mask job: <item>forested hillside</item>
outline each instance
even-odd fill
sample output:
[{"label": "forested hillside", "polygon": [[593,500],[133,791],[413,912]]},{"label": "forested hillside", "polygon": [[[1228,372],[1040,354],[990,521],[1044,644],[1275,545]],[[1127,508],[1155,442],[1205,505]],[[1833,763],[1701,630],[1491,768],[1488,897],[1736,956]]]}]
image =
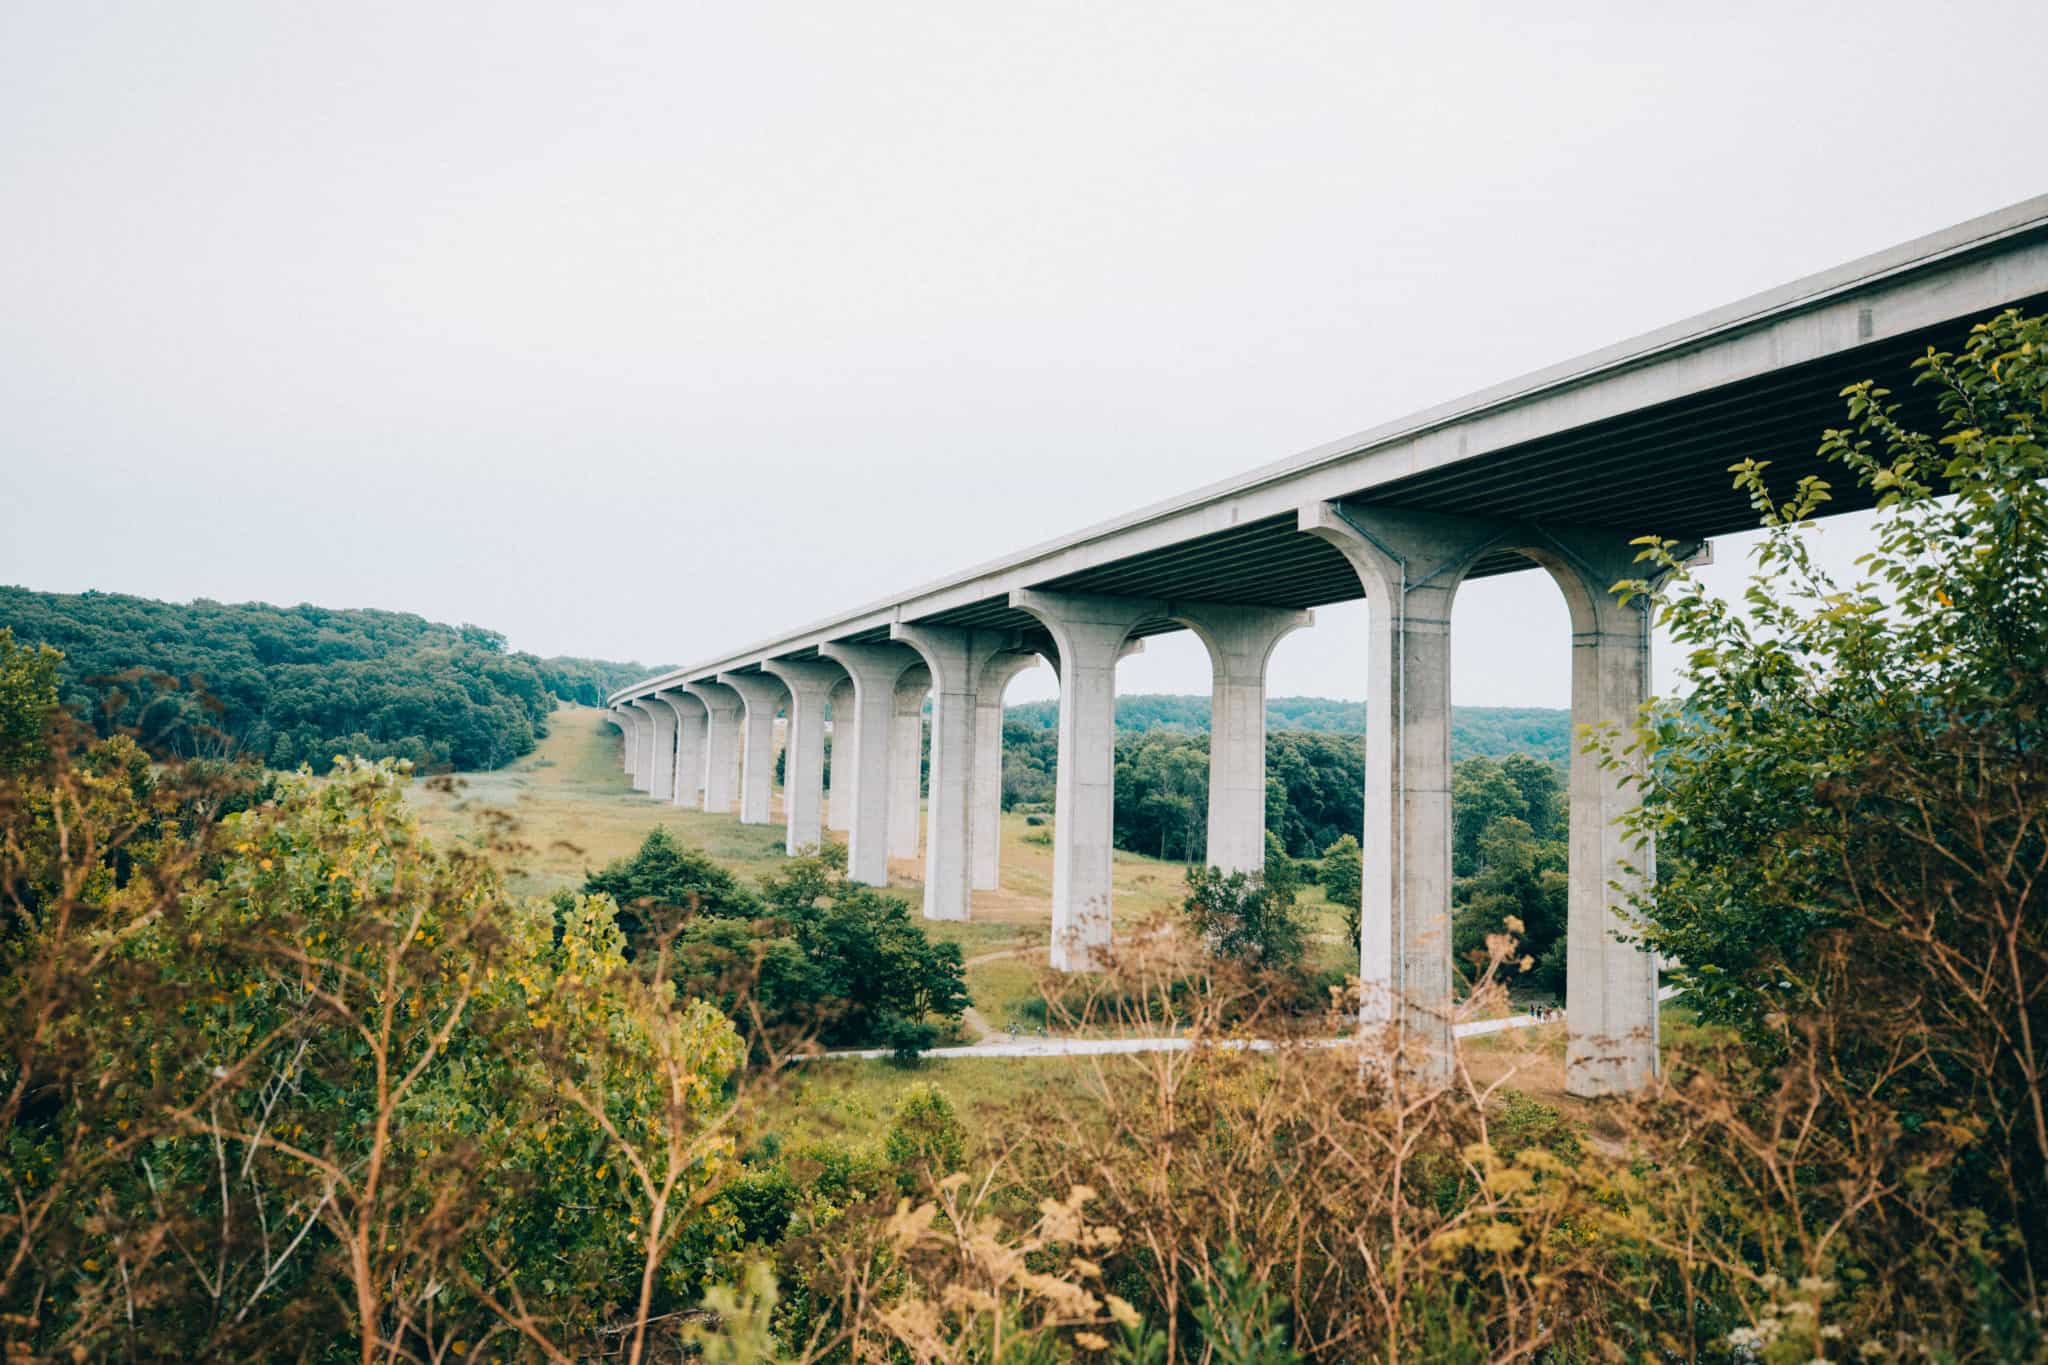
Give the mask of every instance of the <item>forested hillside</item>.
[{"label": "forested hillside", "polygon": [[[1454,762],[1471,757],[1501,757],[1523,752],[1556,762],[1569,761],[1571,726],[1569,710],[1547,708],[1453,707],[1452,744]],[[1140,694],[1117,698],[1115,724],[1120,734],[1136,734],[1164,729],[1191,734],[1208,732],[1210,699],[1202,695]],[[1363,734],[1366,728],[1365,703],[1327,698],[1268,698],[1266,711],[1268,733],[1293,731],[1323,734]],[[1057,727],[1057,701],[1040,701],[1008,707],[1005,722],[1047,731]]]},{"label": "forested hillside", "polygon": [[641,665],[507,652],[503,636],[475,625],[450,626],[402,612],[198,601],[182,605],[112,593],[54,594],[0,586],[0,621],[22,644],[48,644],[62,651],[60,700],[103,734],[130,730],[155,752],[187,755],[238,752],[283,769],[307,762],[323,770],[337,753],[406,758],[428,767],[490,768],[532,750],[557,697],[597,706],[607,691],[656,670]]}]

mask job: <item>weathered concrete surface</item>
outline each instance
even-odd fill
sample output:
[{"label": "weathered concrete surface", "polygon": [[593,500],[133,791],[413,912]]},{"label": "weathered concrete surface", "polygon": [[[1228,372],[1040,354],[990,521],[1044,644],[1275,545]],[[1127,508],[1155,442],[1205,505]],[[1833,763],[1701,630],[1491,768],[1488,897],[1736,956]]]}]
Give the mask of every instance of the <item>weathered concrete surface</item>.
[{"label": "weathered concrete surface", "polygon": [[1358,573],[1372,607],[1370,617],[1361,974],[1366,1019],[1394,1023],[1399,1042],[1428,1080],[1448,1079],[1450,1063],[1451,965],[1450,612],[1457,585],[1498,536],[1494,527],[1412,513],[1361,512],[1318,503],[1301,509],[1301,527],[1341,549]]},{"label": "weathered concrete surface", "polygon": [[[1657,1011],[1658,985],[1655,956],[1626,943],[1628,898],[1642,889],[1653,866],[1653,851],[1630,845],[1621,821],[1638,803],[1639,753],[1610,768],[1582,743],[1573,745],[1569,778],[1567,984],[1568,1039],[1567,1090],[1585,1097],[1632,1092],[1646,1085],[1658,1067]],[[1611,727],[1618,736],[1632,727],[1650,689],[1650,624],[1645,602],[1621,603],[1609,590],[1614,583],[1641,575],[1632,546],[1609,534],[1521,528],[1508,543],[1548,570],[1565,596],[1573,620],[1572,717],[1575,735]]]}]

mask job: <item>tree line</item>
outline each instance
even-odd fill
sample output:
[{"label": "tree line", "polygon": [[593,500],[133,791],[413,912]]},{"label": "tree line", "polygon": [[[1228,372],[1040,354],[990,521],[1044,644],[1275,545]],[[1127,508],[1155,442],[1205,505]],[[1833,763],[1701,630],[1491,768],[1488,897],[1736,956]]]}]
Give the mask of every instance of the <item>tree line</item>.
[{"label": "tree line", "polygon": [[182,604],[112,593],[57,594],[0,586],[0,621],[21,643],[49,645],[60,652],[59,702],[102,734],[130,733],[151,753],[185,756],[240,754],[281,770],[308,763],[323,771],[336,755],[403,758],[425,768],[488,769],[526,754],[543,735],[556,699],[600,706],[608,692],[652,671],[639,664],[508,652],[503,635],[476,625],[450,626],[404,612],[198,601]]},{"label": "tree line", "polygon": [[[1514,751],[1558,762],[1569,760],[1572,730],[1569,710],[1558,708],[1453,706],[1452,711],[1452,760],[1478,756],[1502,757]],[[1208,732],[1211,698],[1192,694],[1130,694],[1116,698],[1115,728],[1122,735],[1164,730],[1190,734]],[[1269,733],[1291,732],[1358,736],[1366,731],[1366,702],[1314,697],[1268,698],[1265,718]],[[1057,730],[1058,701],[1046,700],[1012,705],[1005,710],[1006,723],[1037,730]]]}]

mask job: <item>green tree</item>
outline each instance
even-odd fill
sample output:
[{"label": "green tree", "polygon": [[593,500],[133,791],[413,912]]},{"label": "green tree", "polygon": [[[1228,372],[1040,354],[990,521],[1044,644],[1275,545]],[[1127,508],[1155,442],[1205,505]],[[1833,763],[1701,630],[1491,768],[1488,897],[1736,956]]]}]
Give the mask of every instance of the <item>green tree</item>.
[{"label": "green tree", "polygon": [[909,1088],[898,1101],[896,1114],[884,1140],[884,1156],[895,1172],[902,1194],[912,1195],[965,1166],[968,1152],[968,1135],[947,1095],[938,1086],[926,1084]]},{"label": "green tree", "polygon": [[0,798],[0,888],[12,913],[0,960],[0,1336],[10,1353],[36,1358],[450,1358],[507,1329],[562,1356],[597,1354],[691,1304],[736,1243],[737,1221],[718,1195],[733,1166],[727,1141],[740,1041],[716,1010],[628,972],[611,902],[582,897],[566,912],[506,893],[491,856],[438,849],[422,836],[391,765],[343,764],[328,781],[287,780],[268,799],[218,819],[213,779],[150,761],[120,736]]},{"label": "green tree", "polygon": [[19,771],[46,756],[45,732],[58,703],[57,678],[62,655],[46,645],[34,649],[16,644],[9,628],[0,625],[0,773]]},{"label": "green tree", "polygon": [[607,691],[648,673],[641,665],[572,659],[543,660],[507,650],[503,635],[474,625],[449,626],[404,613],[196,601],[178,604],[110,593],[54,594],[0,586],[0,627],[11,627],[18,641],[47,644],[64,654],[58,678],[60,700],[76,719],[104,736],[123,731],[158,756],[247,756],[284,770],[306,763],[323,772],[336,755],[403,758],[423,767],[493,768],[530,751],[545,732],[557,696],[599,706]]},{"label": "green tree", "polygon": [[816,855],[793,858],[779,874],[763,880],[764,921],[799,946],[811,965],[812,998],[805,1004],[823,1039],[836,1045],[880,1041],[904,1051],[916,1051],[934,1040],[929,1018],[959,1019],[970,1002],[964,983],[964,964],[958,943],[932,941],[903,899],[846,879],[841,859]]},{"label": "green tree", "polygon": [[1217,956],[1258,969],[1289,970],[1299,965],[1307,945],[1307,933],[1295,906],[1298,885],[1297,870],[1269,831],[1265,869],[1252,873],[1197,866],[1189,868],[1183,909],[1193,929]]},{"label": "green tree", "polygon": [[1538,842],[1526,820],[1506,815],[1491,823],[1480,837],[1476,860],[1479,870],[1457,886],[1452,939],[1454,959],[1482,971],[1488,959],[1486,937],[1508,931],[1519,941],[1520,958],[1501,965],[1502,977],[1527,976],[1531,983],[1559,993],[1563,991],[1564,954],[1551,950],[1565,940],[1567,916],[1566,848],[1561,842]]},{"label": "green tree", "polygon": [[1357,837],[1346,833],[1323,850],[1319,881],[1330,904],[1337,906],[1344,919],[1349,940],[1355,949],[1361,946],[1362,886],[1362,853]]},{"label": "green tree", "polygon": [[746,920],[760,914],[761,904],[729,871],[700,851],[684,846],[663,826],[650,829],[638,850],[628,858],[619,859],[587,877],[581,889],[586,896],[607,896],[618,905],[620,921],[630,949],[639,952],[658,934],[673,933],[687,915]]},{"label": "green tree", "polygon": [[[1815,562],[1811,519],[1834,495],[1830,480],[1808,475],[1782,498],[1769,487],[1767,462],[1746,459],[1731,471],[1765,527],[1740,604],[1711,596],[1669,539],[1642,541],[1648,575],[1621,587],[1647,597],[1687,663],[1688,696],[1652,709],[1626,755],[1618,738],[1609,753],[1648,765],[1631,831],[1656,839],[1658,880],[1639,897],[1640,930],[1703,1019],[1738,1030],[1748,1055],[1797,1063],[1747,1074],[1748,1103],[1762,1109],[1806,1088],[1841,1100],[1801,1113],[1797,1130],[1866,1143],[1823,1178],[1873,1186],[1872,1206],[1899,1229],[1891,1240],[1871,1243],[1856,1274],[1900,1260],[1942,1288],[1897,1310],[1911,1331],[1939,1307],[1954,1333],[2008,1343],[2011,1359],[2038,1353],[2048,1212],[2048,1105],[2040,1043],[2048,1030],[2048,523],[2048,320],[2009,312],[1973,328],[1962,348],[1917,359],[1913,414],[1939,413],[1941,432],[1928,432],[1893,393],[1868,381],[1846,388],[1847,424],[1824,435],[1820,455],[1877,505],[1874,548],[1843,583]],[[1819,1200],[1807,1219],[1836,1216]]]}]

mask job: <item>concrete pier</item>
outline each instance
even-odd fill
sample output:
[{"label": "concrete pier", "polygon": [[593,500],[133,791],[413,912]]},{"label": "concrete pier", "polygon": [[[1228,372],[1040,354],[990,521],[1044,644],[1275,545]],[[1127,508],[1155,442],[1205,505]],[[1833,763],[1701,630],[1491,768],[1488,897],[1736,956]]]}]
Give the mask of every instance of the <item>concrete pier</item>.
[{"label": "concrete pier", "polygon": [[974,688],[976,710],[974,730],[975,755],[972,784],[971,889],[992,891],[999,886],[1003,776],[1003,697],[1009,683],[1020,674],[1042,663],[1036,653],[1005,652],[993,655],[983,666]]},{"label": "concrete pier", "polygon": [[621,731],[621,763],[630,785],[633,781],[637,761],[638,731],[642,713],[630,703],[622,703],[611,708],[608,715]]},{"label": "concrete pier", "polygon": [[1266,673],[1272,650],[1285,635],[1313,624],[1312,612],[1210,604],[1174,603],[1171,618],[1191,629],[1207,648],[1212,670],[1209,789],[1206,862],[1224,871],[1258,872],[1264,865],[1266,825],[1265,725]]},{"label": "concrete pier", "polygon": [[924,914],[928,919],[963,920],[970,918],[975,841],[976,729],[981,709],[976,685],[989,677],[991,661],[1016,647],[1014,633],[897,625],[891,628],[892,639],[914,647],[925,663],[924,669],[906,672],[906,678],[925,671],[933,702],[929,820],[925,841]]},{"label": "concrete pier", "polygon": [[913,665],[898,679],[890,724],[890,787],[888,826],[889,856],[893,859],[916,859],[920,849],[922,819],[924,746],[924,704],[932,689],[932,673],[922,665]]},{"label": "concrete pier", "polygon": [[792,856],[821,843],[822,831],[824,722],[827,699],[834,687],[846,677],[844,671],[835,665],[814,661],[765,660],[760,667],[782,681],[788,690],[789,702],[784,764],[785,850]]},{"label": "concrete pier", "polygon": [[904,672],[919,662],[916,652],[899,645],[855,645],[829,643],[819,647],[820,656],[840,665],[855,685],[856,736],[853,746],[854,785],[848,844],[848,876],[852,880],[876,886],[888,885],[888,828],[893,750],[891,731],[896,702],[896,687]]},{"label": "concrete pier", "polygon": [[829,778],[828,825],[832,831],[843,833],[849,831],[855,800],[854,791],[857,780],[857,766],[850,761],[857,741],[858,721],[854,687],[851,679],[842,675],[841,680],[832,690],[830,696],[832,751],[834,757]]},{"label": "concrete pier", "polygon": [[1096,595],[1017,590],[1010,594],[1009,605],[1038,619],[1052,635],[1058,653],[1061,688],[1056,782],[1051,963],[1058,970],[1088,970],[1096,967],[1111,938],[1115,669],[1123,647],[1138,624],[1167,615],[1164,602]]},{"label": "concrete pier", "polygon": [[707,713],[702,790],[702,810],[711,813],[731,813],[737,783],[740,739],[740,718],[743,708],[739,694],[730,687],[716,682],[686,683],[683,690],[703,703]]},{"label": "concrete pier", "polygon": [[664,802],[671,800],[675,781],[675,765],[677,745],[677,716],[671,708],[657,699],[642,706],[652,727],[646,790],[651,797]]},{"label": "concrete pier", "polygon": [[679,689],[666,689],[657,694],[657,699],[667,705],[676,718],[676,732],[673,784],[663,798],[680,808],[697,809],[700,798],[708,716],[702,700]]},{"label": "concrete pier", "polygon": [[775,720],[789,693],[782,681],[766,674],[721,673],[717,680],[740,695],[744,708],[743,748],[739,792],[739,819],[742,824],[768,824],[771,817],[773,776],[775,763]]},{"label": "concrete pier", "polygon": [[[1656,957],[1621,940],[1628,930],[1628,902],[1654,871],[1653,850],[1630,845],[1620,822],[1639,802],[1640,754],[1617,768],[1603,767],[1599,756],[1575,743],[1570,761],[1567,1011],[1571,1024],[1567,1056],[1567,1089],[1576,1096],[1632,1093],[1646,1084],[1659,1067]],[[1572,720],[1575,734],[1608,725],[1626,734],[1650,694],[1650,621],[1644,601],[1622,604],[1609,590],[1614,583],[1640,574],[1633,547],[1614,534],[1556,530],[1518,536],[1514,547],[1549,571],[1567,599],[1573,626]]]}]

